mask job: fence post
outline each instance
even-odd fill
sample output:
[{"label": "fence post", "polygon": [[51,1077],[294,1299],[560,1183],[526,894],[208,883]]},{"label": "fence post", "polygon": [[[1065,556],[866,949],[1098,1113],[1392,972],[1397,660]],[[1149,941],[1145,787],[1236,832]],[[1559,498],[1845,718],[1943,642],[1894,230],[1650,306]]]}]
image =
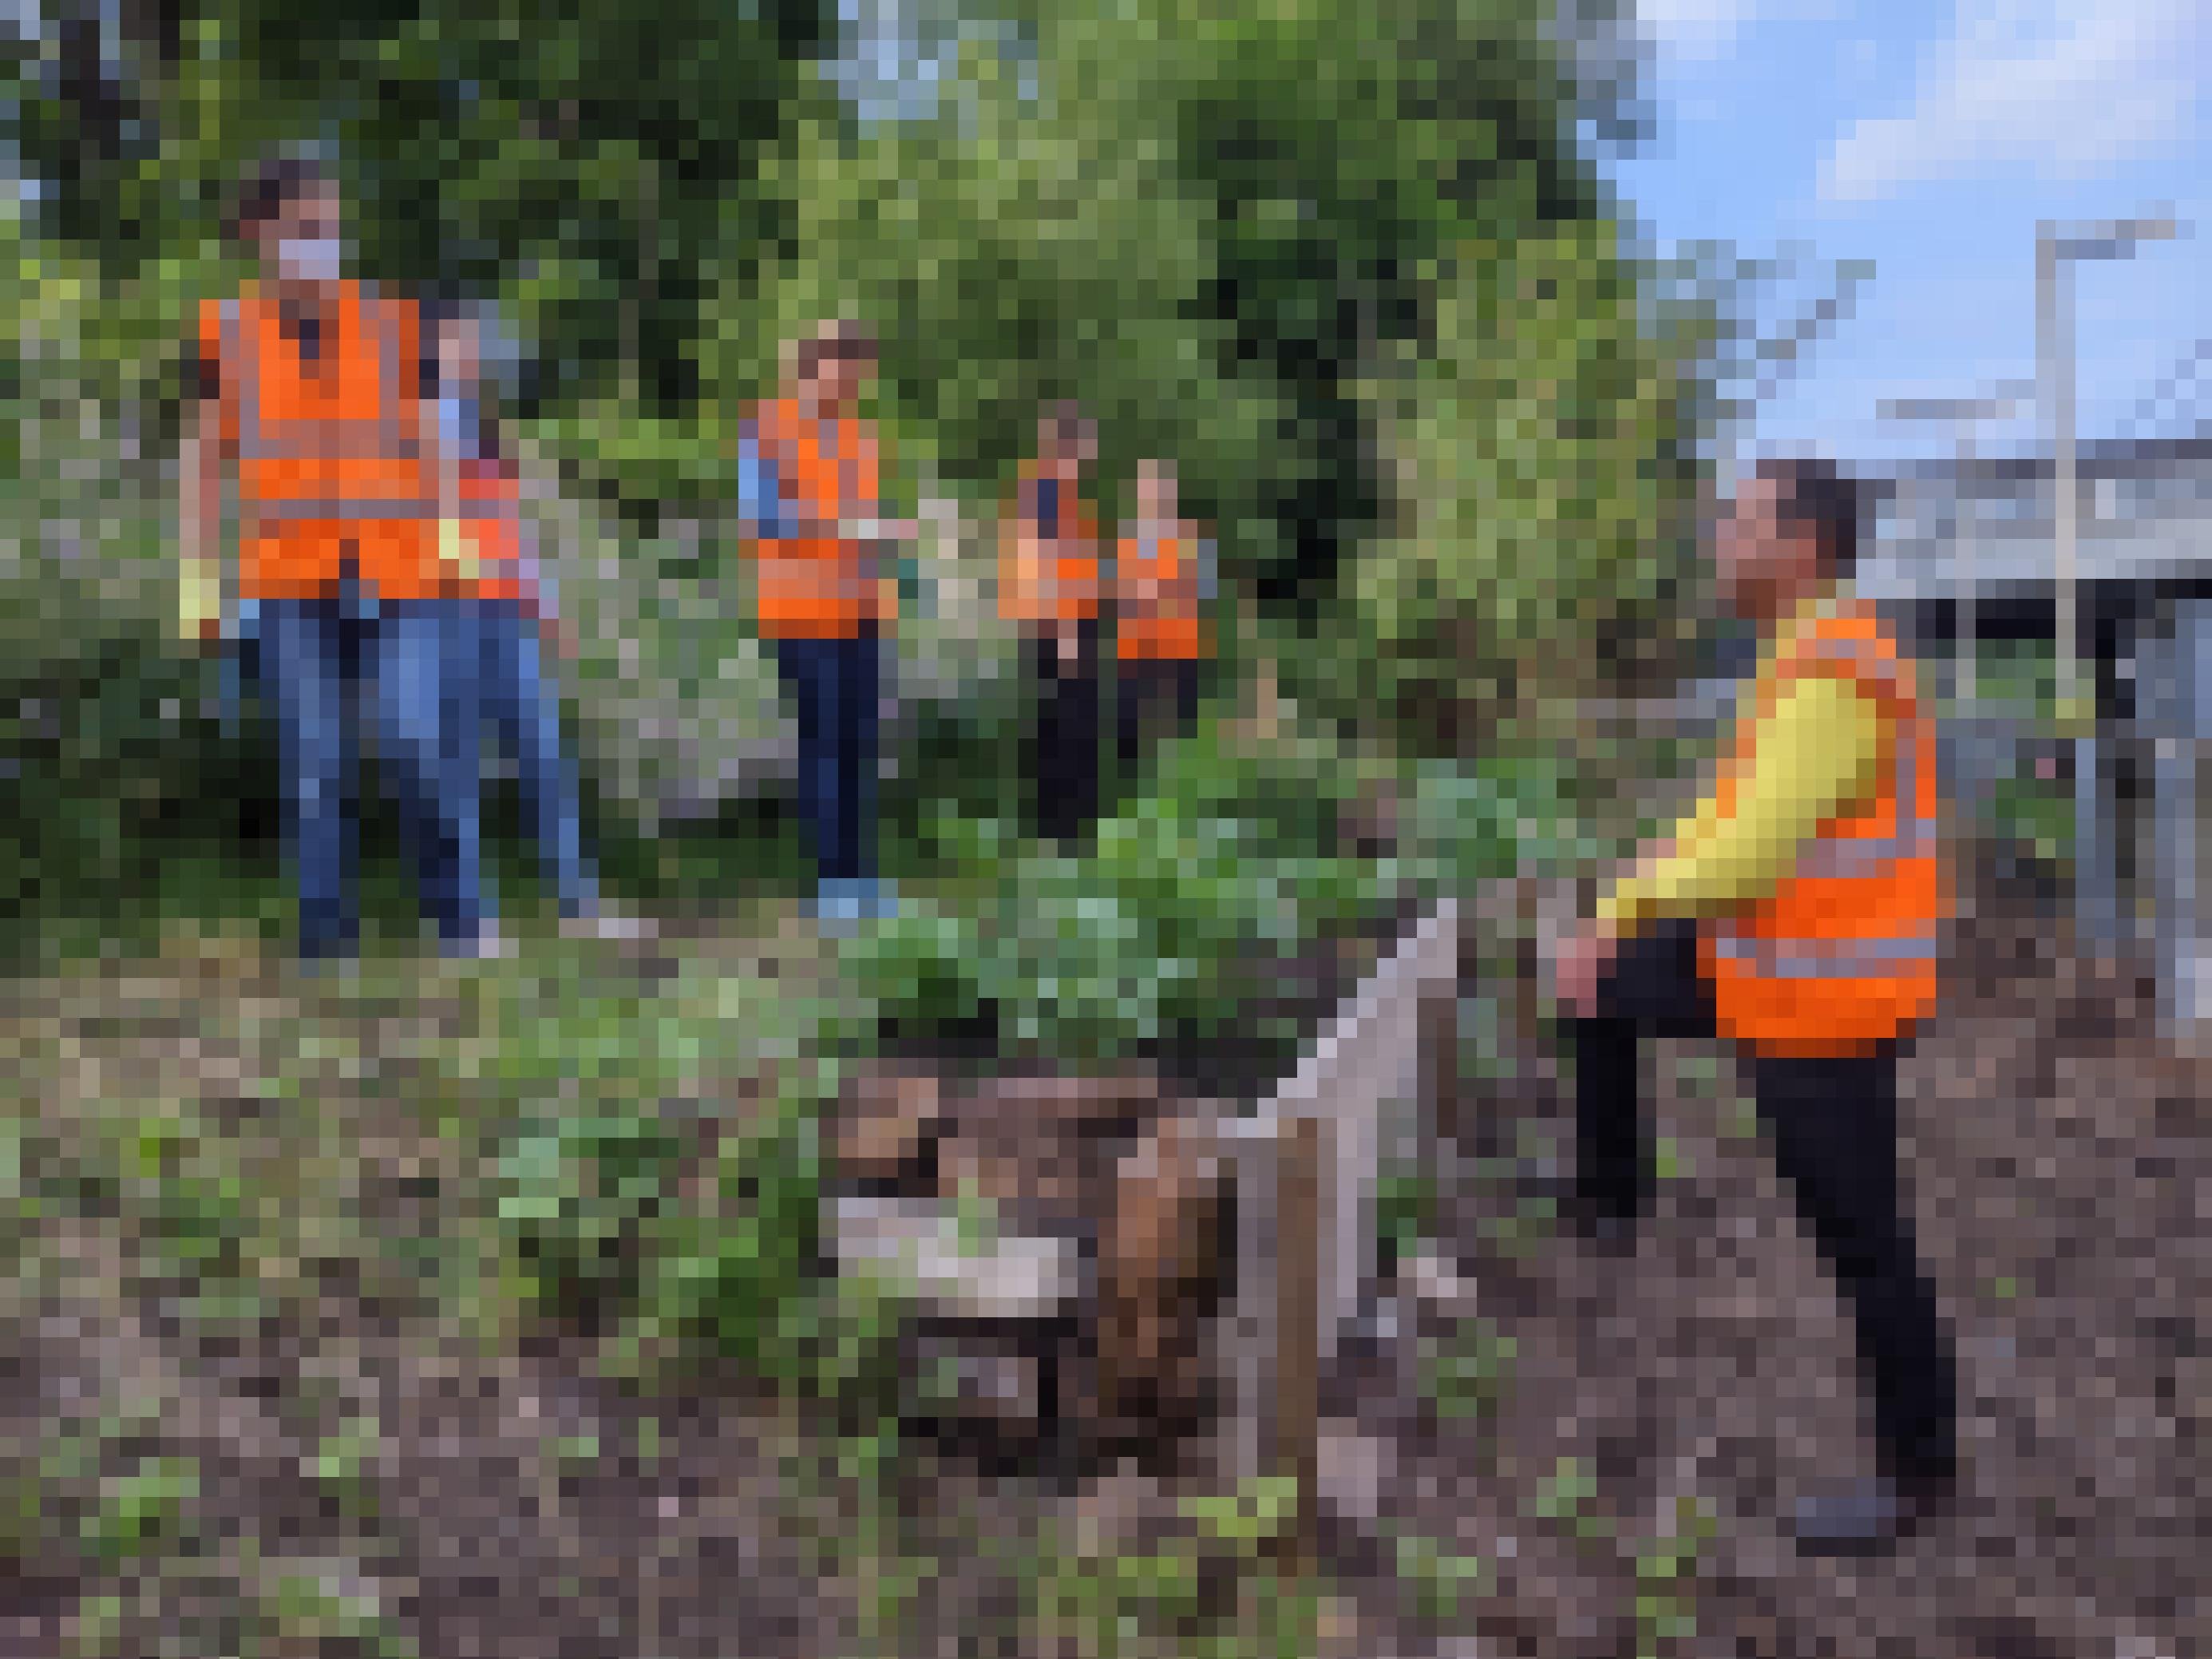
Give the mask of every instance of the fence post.
[{"label": "fence post", "polygon": [[1317,1527],[1317,1377],[1320,1327],[1319,1218],[1321,1177],[1320,1126],[1312,1116],[1298,1113],[1281,1123],[1278,1182],[1278,1353],[1273,1462],[1276,1470],[1296,1482],[1296,1519],[1282,1540],[1281,1571],[1293,1584],[1304,1582],[1315,1559]]},{"label": "fence post", "polygon": [[2212,608],[2198,600],[2177,605],[2172,634],[2165,646],[2165,660],[2154,681],[2163,704],[2157,724],[2156,836],[2161,891],[2159,913],[2166,979],[2166,1012],[2178,1034],[2193,1039],[2206,1012],[2200,964],[2203,953],[2201,915],[2197,891],[2202,746],[2208,700],[2212,700]]},{"label": "fence post", "polygon": [[1231,1335],[1235,1406],[1231,1455],[1237,1479],[1249,1481],[1265,1474],[1273,1438],[1271,1375],[1279,1349],[1275,1243],[1279,1234],[1279,1127],[1272,1116],[1225,1118],[1222,1127],[1234,1159],[1237,1249]]}]

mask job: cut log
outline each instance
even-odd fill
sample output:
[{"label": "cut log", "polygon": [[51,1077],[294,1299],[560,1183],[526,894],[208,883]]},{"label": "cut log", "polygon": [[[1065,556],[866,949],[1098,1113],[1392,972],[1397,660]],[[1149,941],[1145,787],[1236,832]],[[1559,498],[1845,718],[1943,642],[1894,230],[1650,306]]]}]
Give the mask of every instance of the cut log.
[{"label": "cut log", "polygon": [[945,1123],[946,1109],[939,1080],[930,1073],[869,1072],[860,1076],[836,1108],[833,1146],[839,1176],[850,1182],[894,1182],[918,1174],[926,1164],[928,1152]]},{"label": "cut log", "polygon": [[1200,1409],[1207,1381],[1201,1339],[1223,1273],[1224,1177],[1207,1126],[1188,1119],[1171,1117],[1121,1162],[1115,1173],[1112,1208],[1099,1231],[1097,1356],[1102,1414],[1131,1426],[1194,1418]]}]

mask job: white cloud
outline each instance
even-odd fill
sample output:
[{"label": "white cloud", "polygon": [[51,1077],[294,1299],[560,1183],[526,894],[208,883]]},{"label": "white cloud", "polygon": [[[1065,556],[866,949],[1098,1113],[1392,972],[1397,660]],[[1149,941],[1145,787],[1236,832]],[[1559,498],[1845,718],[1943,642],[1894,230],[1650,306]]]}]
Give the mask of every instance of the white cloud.
[{"label": "white cloud", "polygon": [[1667,56],[1680,61],[1711,60],[1725,54],[1747,27],[1768,18],[1825,16],[1832,8],[1832,0],[1638,0],[1637,15],[1640,31]]},{"label": "white cloud", "polygon": [[1759,0],[1642,0],[1638,8],[1638,21],[1644,31],[1669,50],[1688,57],[1712,56],[1725,48],[1759,8]]},{"label": "white cloud", "polygon": [[2023,165],[2075,176],[2094,173],[2136,154],[2185,139],[2197,116],[2205,66],[2212,58],[2212,0],[1960,0],[1957,29],[1925,71],[1913,108],[1903,116],[1857,121],[1838,135],[1820,169],[1822,198],[1837,202],[1875,200],[1916,181],[1972,171],[1993,164]]}]

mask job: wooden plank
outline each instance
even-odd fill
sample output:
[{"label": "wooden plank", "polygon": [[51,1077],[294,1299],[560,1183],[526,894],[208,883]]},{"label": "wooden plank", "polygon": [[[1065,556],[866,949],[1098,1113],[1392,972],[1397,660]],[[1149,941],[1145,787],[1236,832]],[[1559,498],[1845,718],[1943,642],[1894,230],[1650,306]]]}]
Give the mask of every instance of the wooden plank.
[{"label": "wooden plank", "polygon": [[1083,1285],[1079,1253],[1073,1239],[1006,1236],[963,1238],[960,1221],[949,1207],[927,1201],[846,1197],[835,1201],[833,1227],[835,1252],[841,1271],[872,1270],[884,1275],[908,1295],[947,1311],[977,1319],[1035,1319],[1057,1316],[1081,1296]]},{"label": "wooden plank", "polygon": [[1318,1212],[1322,1187],[1320,1126],[1310,1117],[1297,1117],[1283,1122],[1277,1189],[1279,1217],[1278,1280],[1279,1348],[1277,1366],[1273,1462],[1277,1472],[1297,1481],[1297,1520],[1281,1539],[1280,1571],[1291,1583],[1302,1583],[1313,1568],[1317,1535],[1317,1328],[1322,1315]]},{"label": "wooden plank", "polygon": [[1219,1126],[1220,1143],[1231,1160],[1234,1180],[1237,1257],[1235,1294],[1223,1335],[1235,1408],[1229,1452],[1237,1480],[1243,1482],[1265,1474],[1273,1434],[1273,1368],[1279,1347],[1276,1239],[1279,1235],[1277,1123],[1272,1116],[1224,1117]]},{"label": "wooden plank", "polygon": [[1322,1358],[1333,1357],[1340,1329],[1353,1316],[1375,1270],[1375,1200],[1377,1178],[1387,1156],[1419,1154],[1420,1033],[1425,1000],[1457,987],[1462,941],[1458,906],[1448,897],[1363,984],[1347,1008],[1329,1024],[1261,1115],[1279,1122],[1310,1116],[1326,1126],[1329,1143],[1324,1165],[1322,1224],[1330,1242],[1319,1340]]}]

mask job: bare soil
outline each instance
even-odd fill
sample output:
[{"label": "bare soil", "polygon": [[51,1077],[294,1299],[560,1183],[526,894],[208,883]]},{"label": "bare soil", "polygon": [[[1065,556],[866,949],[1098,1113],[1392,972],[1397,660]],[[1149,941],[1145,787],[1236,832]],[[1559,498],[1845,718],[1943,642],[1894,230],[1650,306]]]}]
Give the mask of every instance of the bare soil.
[{"label": "bare soil", "polygon": [[[1685,1066],[1717,1051],[1665,1050],[1654,1106],[1679,1163],[1635,1258],[1603,1260],[1513,1209],[1507,1175],[1564,1156],[1560,1095],[1540,1071],[1483,1096],[1501,1157],[1445,1160],[1441,1252],[1458,1262],[1472,1301],[1455,1317],[1407,1297],[1396,1336],[1325,1381],[1334,1465],[1364,1464],[1328,1525],[1328,1566],[1341,1596],[1318,1650],[1350,1656],[1911,1656],[1913,1659],[2102,1659],[2212,1654],[2212,1472],[2204,1450],[2212,1402],[2212,1147],[2204,1064],[2169,1049],[2138,983],[2101,981],[2073,966],[2062,927],[2016,895],[1986,901],[1964,943],[1953,999],[1906,1068],[1905,1151],[1923,1253],[1957,1340],[1966,1399],[1965,1489],[1958,1510],[1884,1559],[1841,1563],[1801,1559],[1778,1524],[1804,1485],[1869,1465],[1842,1313],[1723,1067],[1704,1085]],[[150,1444],[199,1460],[196,1533],[137,1570],[88,1567],[69,1512],[48,1512],[0,1560],[0,1655],[388,1652],[331,1626],[253,1630],[262,1590],[294,1569],[356,1596],[425,1658],[1036,1653],[1028,1552],[1061,1534],[1106,1553],[1171,1526],[1174,1498],[1215,1484],[1200,1443],[1185,1476],[1109,1473],[1072,1492],[918,1449],[900,1472],[896,1553],[924,1566],[893,1627],[866,1628],[870,1570],[853,1547],[857,1508],[820,1425],[705,1373],[650,1399],[598,1380],[576,1354],[432,1322],[364,1250],[358,1272],[324,1268],[281,1289],[258,1325],[213,1338],[129,1275],[121,1245],[97,1217],[39,1218],[41,1272],[17,1281],[0,1345],[0,1486],[20,1479],[64,1422],[143,1402]],[[129,988],[115,975],[75,989],[71,1058],[86,1093],[165,1087],[216,1106],[233,1095],[236,1055],[185,1040],[193,997],[277,994],[199,967]],[[1477,1324],[1513,1345],[1488,1408],[1446,1419],[1422,1382],[1424,1354]],[[1416,1534],[1491,1564],[1481,1593],[1455,1617],[1423,1618],[1393,1562],[1396,1535]],[[371,1498],[350,1510],[302,1474],[348,1419],[374,1423]],[[1672,1582],[1638,1570],[1686,1499],[1711,1515],[1714,1529]],[[402,1204],[410,1147],[380,1118],[384,1203]],[[105,1636],[88,1637],[87,1596],[134,1589]],[[13,1009],[9,1040],[64,1030],[43,1002]],[[1564,1468],[1589,1473],[1589,1495],[1546,1510]]]}]

